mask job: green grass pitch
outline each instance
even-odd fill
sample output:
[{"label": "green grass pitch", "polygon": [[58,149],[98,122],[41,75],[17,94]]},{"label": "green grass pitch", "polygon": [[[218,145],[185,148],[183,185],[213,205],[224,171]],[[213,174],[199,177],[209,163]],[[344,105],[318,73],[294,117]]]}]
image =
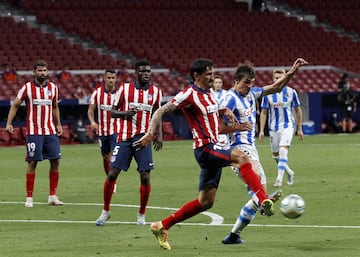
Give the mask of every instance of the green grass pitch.
[{"label": "green grass pitch", "polygon": [[[46,205],[48,193],[48,161],[39,162],[37,170],[34,195],[34,208],[24,208],[25,192],[25,147],[0,147],[0,257],[49,257],[132,256],[137,257],[180,256],[197,256],[216,257],[220,256],[265,257],[294,256],[301,257],[324,256],[359,256],[360,220],[360,172],[359,168],[360,138],[358,134],[351,135],[322,135],[306,136],[304,142],[300,142],[294,137],[293,144],[289,152],[289,164],[296,173],[294,186],[283,185],[284,195],[293,193],[301,195],[306,201],[306,211],[299,219],[287,220],[280,214],[277,203],[275,216],[269,217],[257,216],[252,225],[241,234],[246,243],[242,245],[222,245],[221,240],[230,230],[242,206],[248,199],[243,182],[236,177],[229,168],[224,168],[221,182],[214,207],[207,211],[224,219],[222,224],[212,225],[210,216],[201,214],[171,228],[168,238],[173,250],[166,251],[157,246],[155,239],[149,230],[149,226],[139,226],[135,224],[139,201],[139,178],[134,160],[129,172],[121,172],[118,181],[118,193],[113,196],[112,217],[105,227],[96,227],[95,222],[102,209],[102,190],[105,177],[103,170],[100,152],[96,144],[62,146],[62,155],[58,195],[65,204],[62,208]],[[147,223],[158,220],[168,215],[184,203],[197,197],[197,189],[199,169],[193,155],[191,141],[165,141],[163,150],[154,153],[155,169],[151,175],[152,191],[146,216]],[[260,157],[268,178],[268,192],[273,190],[272,185],[276,176],[276,166],[271,156],[268,138],[265,143],[257,142]]]}]

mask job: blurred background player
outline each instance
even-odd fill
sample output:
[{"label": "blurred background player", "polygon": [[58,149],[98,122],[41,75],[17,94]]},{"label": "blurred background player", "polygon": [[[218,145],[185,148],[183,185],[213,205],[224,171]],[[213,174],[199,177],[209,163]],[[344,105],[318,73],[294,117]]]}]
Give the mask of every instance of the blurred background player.
[{"label": "blurred background player", "polygon": [[[260,123],[259,140],[263,142],[265,125],[268,113],[268,124],[270,139],[270,145],[273,157],[277,164],[278,170],[278,174],[274,186],[278,188],[282,186],[283,177],[286,171],[288,177],[287,182],[288,185],[294,185],[294,171],[288,166],[288,153],[294,133],[295,126],[297,126],[297,133],[298,139],[302,141],[304,137],[302,129],[302,116],[301,105],[296,90],[290,87],[286,86],[281,90],[283,91],[270,95],[264,96],[261,105]],[[286,73],[284,69],[275,69],[273,72],[273,81],[275,82],[281,78]],[[293,109],[295,110],[296,124],[292,111]]]},{"label": "blurred background player", "polygon": [[33,207],[33,196],[35,177],[35,170],[38,162],[48,158],[50,162],[49,179],[50,189],[49,191],[48,204],[58,206],[64,204],[58,198],[56,194],[59,180],[59,166],[61,155],[59,137],[62,133],[62,128],[60,118],[60,114],[58,106],[58,88],[54,83],[47,81],[48,77],[48,65],[46,61],[42,60],[37,60],[33,66],[34,81],[25,83],[20,89],[9,111],[6,126],[6,130],[10,133],[14,133],[14,129],[12,123],[21,104],[24,100],[27,108],[27,151],[26,160],[28,164],[26,175],[26,198],[25,207]]},{"label": "blurred background player", "polygon": [[[115,183],[118,176],[122,170],[127,171],[131,163],[133,156],[138,165],[138,170],[140,177],[140,207],[137,214],[137,224],[142,225],[146,224],[145,217],[146,208],[149,198],[151,190],[150,177],[150,172],[154,167],[151,145],[139,151],[135,151],[132,144],[143,136],[148,130],[152,112],[161,106],[162,91],[150,82],[151,74],[151,70],[150,63],[145,60],[140,60],[135,63],[135,70],[136,80],[129,83],[122,83],[117,91],[112,108],[112,117],[120,118],[120,129],[116,145],[113,150],[111,159],[110,170],[104,184],[104,203],[103,210],[100,216],[96,221],[96,225],[103,226],[110,217],[110,204]],[[162,149],[162,134],[161,125],[158,128],[158,134],[153,143],[156,151]]]},{"label": "blurred background player", "polygon": [[[297,72],[299,67],[307,63],[304,59],[299,58],[294,63],[290,71],[282,75],[281,79],[276,80],[273,84],[262,87],[254,87],[255,75],[255,70],[250,62],[246,62],[238,66],[234,75],[233,82],[233,88],[228,93],[222,103],[222,107],[226,107],[233,111],[239,123],[243,125],[241,129],[231,126],[233,134],[229,137],[231,145],[247,154],[253,167],[259,178],[262,185],[266,190],[266,178],[264,170],[260,162],[258,153],[255,142],[256,136],[256,120],[257,114],[256,105],[257,99],[267,95],[279,92],[285,87],[288,82]],[[240,234],[255,217],[256,213],[259,209],[259,200],[255,193],[247,187],[251,199],[243,206],[237,219],[230,233],[221,241],[225,244],[239,244],[245,242],[240,238]],[[281,195],[281,191],[276,191],[268,196],[271,200],[275,201],[279,199]],[[235,173],[239,175],[239,169],[234,168]]]},{"label": "blurred background player", "polygon": [[[220,107],[221,102],[224,98],[227,93],[227,90],[223,89],[223,80],[221,76],[215,75],[212,88],[210,88],[210,92],[217,102]],[[219,134],[219,142],[224,144],[228,142],[228,135],[226,134]]]},{"label": "blurred background player", "polygon": [[[111,109],[114,101],[116,90],[117,78],[116,73],[114,69],[108,69],[104,71],[103,79],[103,83],[97,87],[96,87],[91,96],[87,114],[89,119],[91,128],[98,136],[99,147],[103,158],[103,167],[106,175],[108,175],[110,168],[110,163],[111,153],[116,144],[116,140],[120,126],[120,118],[111,118]],[[95,111],[97,108],[97,116],[98,124],[95,120]],[[116,192],[116,184],[115,184],[113,192]]]}]

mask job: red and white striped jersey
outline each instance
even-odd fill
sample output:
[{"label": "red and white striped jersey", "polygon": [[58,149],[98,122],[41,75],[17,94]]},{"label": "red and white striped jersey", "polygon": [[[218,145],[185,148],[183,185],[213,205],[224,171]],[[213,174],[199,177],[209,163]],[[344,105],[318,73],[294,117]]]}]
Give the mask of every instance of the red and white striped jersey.
[{"label": "red and white striped jersey", "polygon": [[56,128],[53,119],[53,103],[58,101],[58,88],[55,84],[51,82],[47,82],[44,87],[38,85],[34,82],[28,82],[22,86],[17,95],[19,99],[25,102],[27,109],[27,131],[28,135],[51,135],[56,134]]},{"label": "red and white striped jersey", "polygon": [[107,136],[112,135],[118,133],[120,126],[120,118],[111,118],[111,111],[115,97],[116,89],[111,92],[106,91],[105,86],[103,85],[96,88],[93,92],[90,99],[90,104],[97,106],[98,126],[98,136]]},{"label": "red and white striped jersey", "polygon": [[219,121],[218,106],[216,101],[210,93],[203,90],[192,83],[182,91],[177,94],[171,101],[175,105],[182,110],[183,113],[189,124],[193,137],[193,148],[195,149],[200,147],[209,143],[218,143]]},{"label": "red and white striped jersey", "polygon": [[119,88],[117,92],[115,97],[114,104],[119,111],[126,111],[132,108],[136,108],[138,110],[137,114],[130,119],[120,119],[120,129],[118,137],[118,141],[125,141],[139,134],[147,132],[149,127],[152,112],[161,106],[162,92],[158,87],[151,84],[144,88],[140,88],[134,81],[129,83],[122,83]]}]

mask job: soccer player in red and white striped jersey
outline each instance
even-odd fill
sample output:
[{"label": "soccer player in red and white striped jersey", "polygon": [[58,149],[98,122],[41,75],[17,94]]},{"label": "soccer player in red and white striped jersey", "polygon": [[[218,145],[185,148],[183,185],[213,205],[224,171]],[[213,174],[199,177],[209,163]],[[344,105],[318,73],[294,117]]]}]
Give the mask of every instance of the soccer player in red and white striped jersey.
[{"label": "soccer player in red and white striped jersey", "polygon": [[[90,99],[90,103],[88,109],[88,118],[90,122],[91,129],[98,135],[99,145],[103,159],[103,165],[106,176],[110,170],[110,164],[111,152],[115,146],[117,137],[118,131],[120,127],[120,118],[111,118],[111,111],[115,96],[116,90],[116,84],[117,80],[116,71],[113,69],[106,69],[103,78],[103,84],[95,89],[92,94]],[[97,114],[98,124],[95,120],[95,111],[97,108]]]},{"label": "soccer player in red and white striped jersey", "polygon": [[[103,226],[110,217],[110,204],[115,183],[118,176],[121,171],[127,171],[134,156],[137,163],[141,182],[140,189],[140,206],[137,216],[137,225],[145,225],[145,213],[151,190],[150,177],[150,171],[154,168],[151,145],[139,151],[134,150],[132,144],[143,136],[148,130],[152,113],[161,106],[162,91],[150,82],[151,72],[150,62],[144,60],[140,60],[135,63],[135,71],[137,79],[129,83],[122,83],[117,91],[112,109],[112,117],[116,117],[120,118],[120,127],[116,146],[113,150],[111,159],[110,170],[104,184],[104,203],[103,210],[100,216],[96,221],[96,225]],[[154,138],[154,148],[156,151],[162,149],[162,132],[160,124],[157,129],[157,137]]]},{"label": "soccer player in red and white striped jersey", "polygon": [[16,115],[18,109],[24,100],[27,108],[27,153],[26,160],[28,164],[26,175],[26,188],[27,194],[25,207],[33,207],[33,194],[35,178],[35,171],[38,161],[45,159],[49,159],[50,163],[49,177],[50,189],[48,201],[48,205],[64,205],[58,198],[56,194],[59,178],[59,166],[61,155],[59,137],[62,133],[62,128],[60,118],[60,114],[58,106],[58,88],[54,83],[47,81],[48,77],[48,64],[43,60],[38,60],[33,65],[34,80],[24,84],[19,91],[9,111],[7,120],[6,129],[9,133],[14,133],[12,122]]}]

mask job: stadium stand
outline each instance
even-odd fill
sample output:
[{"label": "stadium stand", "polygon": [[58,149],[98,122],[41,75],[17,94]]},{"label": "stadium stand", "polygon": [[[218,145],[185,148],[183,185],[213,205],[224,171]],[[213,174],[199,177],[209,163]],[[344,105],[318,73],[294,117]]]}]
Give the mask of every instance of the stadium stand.
[{"label": "stadium stand", "polygon": [[346,31],[351,32],[355,32],[360,34],[360,22],[354,17],[359,17],[360,13],[360,2],[357,0],[346,0],[348,1],[330,0],[317,1],[307,0],[300,1],[292,0],[279,0],[275,1],[289,6],[298,8],[305,12],[310,12],[316,15],[317,19],[320,21],[328,22],[334,26],[340,26]]},{"label": "stadium stand", "polygon": [[[103,46],[137,58],[147,58],[155,65],[179,72],[180,77],[169,74],[154,75],[154,80],[164,91],[165,96],[171,95],[177,90],[177,86],[185,80],[189,63],[201,52],[203,56],[213,59],[217,67],[234,67],[240,62],[246,59],[250,60],[257,66],[280,66],[287,65],[297,56],[302,56],[309,60],[312,65],[329,65],[356,73],[360,71],[360,58],[353,58],[354,53],[360,52],[360,44],[347,37],[341,37],[335,32],[329,32],[308,22],[301,22],[298,18],[285,15],[281,12],[250,12],[244,3],[231,0],[191,0],[177,1],[155,0],[117,1],[112,0],[94,1],[81,0],[72,1],[22,0],[21,10],[36,16],[38,23],[50,25],[54,28],[53,33],[44,33],[37,27],[30,27],[24,22],[16,22],[10,17],[1,17],[1,29],[11,36],[0,39],[6,54],[0,55],[0,61],[13,63],[17,69],[29,69],[33,59],[40,56],[46,59],[56,68],[61,68],[65,62],[74,70],[102,69],[109,66],[119,67],[123,60],[118,60],[107,54],[99,54],[96,48]],[[299,92],[332,92],[337,90],[337,82],[341,75],[329,67],[319,73],[316,69],[303,71],[300,79],[296,78],[292,83],[298,87]],[[82,83],[88,85],[96,79],[89,75],[76,75],[71,84],[60,83],[61,98],[70,98],[74,83]],[[71,43],[65,38],[57,38],[54,33],[63,30],[70,35],[75,35],[85,41],[91,40],[95,46],[86,50],[81,43]],[[272,80],[269,71],[258,71],[257,85],[267,84]],[[3,89],[2,99],[13,96],[19,85],[12,85]],[[231,87],[231,71],[218,72],[225,77],[225,87]],[[313,1],[280,0],[290,5],[300,2],[308,3]],[[360,89],[358,78],[353,81],[353,89]],[[25,39],[30,37],[34,40],[30,45]],[[348,6],[355,5],[357,1],[351,0]],[[13,6],[16,1],[8,0]],[[87,86],[88,94],[92,87]],[[325,0],[332,3],[336,0]],[[105,9],[107,15],[102,15]],[[209,34],[209,29],[214,32]]]}]

